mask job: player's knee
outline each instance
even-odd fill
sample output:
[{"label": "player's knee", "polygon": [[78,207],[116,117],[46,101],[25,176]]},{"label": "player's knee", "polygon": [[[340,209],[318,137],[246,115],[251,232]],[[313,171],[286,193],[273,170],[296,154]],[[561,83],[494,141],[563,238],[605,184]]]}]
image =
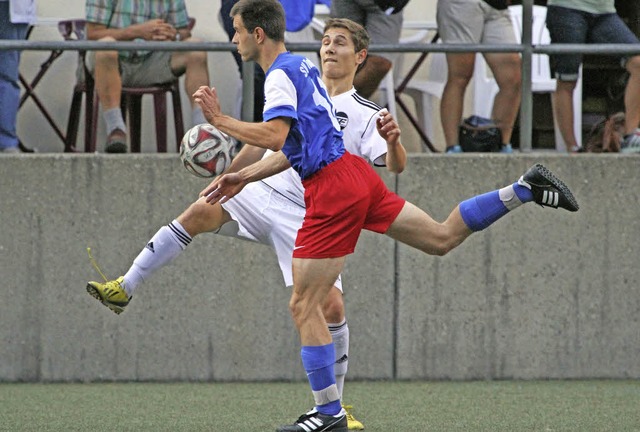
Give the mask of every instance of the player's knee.
[{"label": "player's knee", "polygon": [[305,311],[305,303],[301,297],[294,294],[291,298],[289,302],[289,310],[294,322],[297,327],[304,321]]},{"label": "player's knee", "polygon": [[203,232],[213,231],[221,227],[221,213],[222,211],[219,205],[211,205],[206,203],[201,199],[192,204],[179,216],[178,220],[185,229],[192,237]]},{"label": "player's knee", "polygon": [[[336,296],[329,296],[326,300],[323,306],[323,314],[327,323],[339,323],[343,320],[345,315],[343,301],[342,303],[341,292]],[[337,291],[337,289],[333,288]]]},{"label": "player's knee", "polygon": [[455,248],[461,242],[453,235],[446,231],[437,236],[433,236],[429,244],[422,248],[423,251],[429,254],[437,256],[445,256]]}]

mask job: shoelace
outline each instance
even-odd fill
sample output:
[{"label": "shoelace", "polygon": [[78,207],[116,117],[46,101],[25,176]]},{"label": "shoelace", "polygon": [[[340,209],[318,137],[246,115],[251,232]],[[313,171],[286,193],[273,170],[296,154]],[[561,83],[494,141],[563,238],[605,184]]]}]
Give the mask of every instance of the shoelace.
[{"label": "shoelace", "polygon": [[351,410],[354,408],[350,405],[343,405],[342,407],[345,409],[346,413],[347,420],[354,421],[356,420],[351,412]]},{"label": "shoelace", "polygon": [[99,267],[96,261],[92,255],[90,247],[87,247],[87,250],[91,264],[104,280],[105,283],[109,281]]}]

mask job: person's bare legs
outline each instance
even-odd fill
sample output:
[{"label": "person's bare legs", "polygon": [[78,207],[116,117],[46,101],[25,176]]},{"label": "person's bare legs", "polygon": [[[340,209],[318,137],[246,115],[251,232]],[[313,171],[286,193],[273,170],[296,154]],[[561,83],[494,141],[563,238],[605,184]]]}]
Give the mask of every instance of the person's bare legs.
[{"label": "person's bare legs", "polygon": [[411,203],[407,202],[385,234],[396,240],[420,250],[431,255],[443,256],[463,242],[463,241],[474,232],[466,226],[461,216],[459,206],[455,207],[444,223],[438,223],[425,212]]},{"label": "person's bare legs", "polygon": [[219,203],[212,205],[206,203],[204,196],[193,203],[179,216],[175,220],[159,229],[146,244],[123,277],[123,287],[130,298],[140,284],[151,277],[156,271],[167,265],[180,255],[187,247],[195,236],[202,233],[215,231],[225,223],[231,220],[229,213],[223,209]]},{"label": "person's bare legs", "polygon": [[334,286],[335,289],[330,290],[327,294],[326,298],[322,306],[323,315],[327,323],[339,323],[345,319],[345,312],[343,298],[343,294],[340,289]]},{"label": "person's bare legs", "polygon": [[510,144],[513,131],[513,127],[518,113],[521,97],[521,63],[520,56],[516,53],[486,53],[484,56],[487,63],[492,71],[498,85],[499,90],[494,99],[492,113],[492,118],[501,131],[503,145]]},{"label": "person's bare legs", "polygon": [[205,198],[203,197],[193,203],[179,216],[176,219],[182,226],[185,230],[192,238],[199,234],[207,232],[212,232],[218,229],[224,224],[232,220],[228,212],[218,203],[213,205],[206,203]]},{"label": "person's bare legs", "polygon": [[334,370],[335,356],[335,351],[330,332],[323,314],[322,308],[330,291],[335,290],[333,286],[344,265],[345,257],[318,259],[303,259],[293,257],[293,272],[294,286],[289,305],[292,317],[300,336],[302,361],[311,386],[316,404],[316,408],[321,414],[334,415],[341,411],[339,392],[336,383]]},{"label": "person's bare legs", "polygon": [[289,306],[292,317],[300,336],[300,340],[303,345],[325,345],[331,343],[331,339],[322,310],[323,305],[329,292],[341,271],[344,265],[345,257],[339,258],[315,259],[307,259],[293,258],[293,267],[294,287]]},{"label": "person's bare legs", "polygon": [[553,114],[566,146],[567,151],[572,151],[577,148],[577,141],[574,130],[573,94],[576,85],[576,81],[565,81],[557,80],[556,91],[552,94],[552,98],[554,110]]},{"label": "person's bare legs", "polygon": [[[120,108],[122,86],[122,82],[119,70],[118,51],[95,51],[95,64],[94,75],[96,91],[99,97],[103,112],[115,108]],[[115,42],[115,38],[106,37],[99,40],[106,42]]]},{"label": "person's bare legs", "polygon": [[475,53],[469,53],[453,54],[447,53],[448,76],[444,89],[440,106],[441,121],[447,148],[448,149],[458,144],[458,132],[463,113],[464,97],[466,89],[470,80],[473,75],[475,59]]},{"label": "person's bare legs", "polygon": [[625,133],[628,134],[633,133],[640,126],[640,56],[634,56],[627,61],[626,68],[630,74],[625,91],[624,101],[625,105]]},{"label": "person's bare legs", "polygon": [[[200,86],[209,86],[209,74],[207,60],[207,52],[203,51],[183,52],[177,51],[172,54],[171,61],[171,69],[176,73],[180,73],[185,70],[185,90],[189,97],[192,107],[194,103],[192,96]],[[192,38],[184,40],[190,42],[200,42],[200,39]]]}]

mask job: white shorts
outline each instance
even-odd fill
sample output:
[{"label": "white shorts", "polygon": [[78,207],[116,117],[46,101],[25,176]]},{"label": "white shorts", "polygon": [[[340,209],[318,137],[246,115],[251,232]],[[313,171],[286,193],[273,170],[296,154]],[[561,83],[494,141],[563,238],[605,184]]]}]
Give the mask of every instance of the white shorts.
[{"label": "white shorts", "polygon": [[[217,234],[249,240],[270,246],[275,250],[279,264],[286,286],[293,286],[292,265],[292,254],[298,230],[302,224],[306,209],[290,200],[262,182],[255,182],[249,184],[237,195],[221,206],[230,214],[233,221],[226,223],[218,230]],[[341,277],[339,276],[334,285],[342,291]]]}]

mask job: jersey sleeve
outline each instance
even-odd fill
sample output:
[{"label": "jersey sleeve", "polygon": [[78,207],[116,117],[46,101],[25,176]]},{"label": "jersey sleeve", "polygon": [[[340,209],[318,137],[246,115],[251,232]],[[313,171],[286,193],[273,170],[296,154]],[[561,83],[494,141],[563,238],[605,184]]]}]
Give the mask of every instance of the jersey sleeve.
[{"label": "jersey sleeve", "polygon": [[267,75],[264,88],[265,92],[265,104],[263,112],[263,119],[266,121],[279,117],[288,117],[293,119],[297,119],[297,91],[292,81],[282,69],[276,69]]}]

